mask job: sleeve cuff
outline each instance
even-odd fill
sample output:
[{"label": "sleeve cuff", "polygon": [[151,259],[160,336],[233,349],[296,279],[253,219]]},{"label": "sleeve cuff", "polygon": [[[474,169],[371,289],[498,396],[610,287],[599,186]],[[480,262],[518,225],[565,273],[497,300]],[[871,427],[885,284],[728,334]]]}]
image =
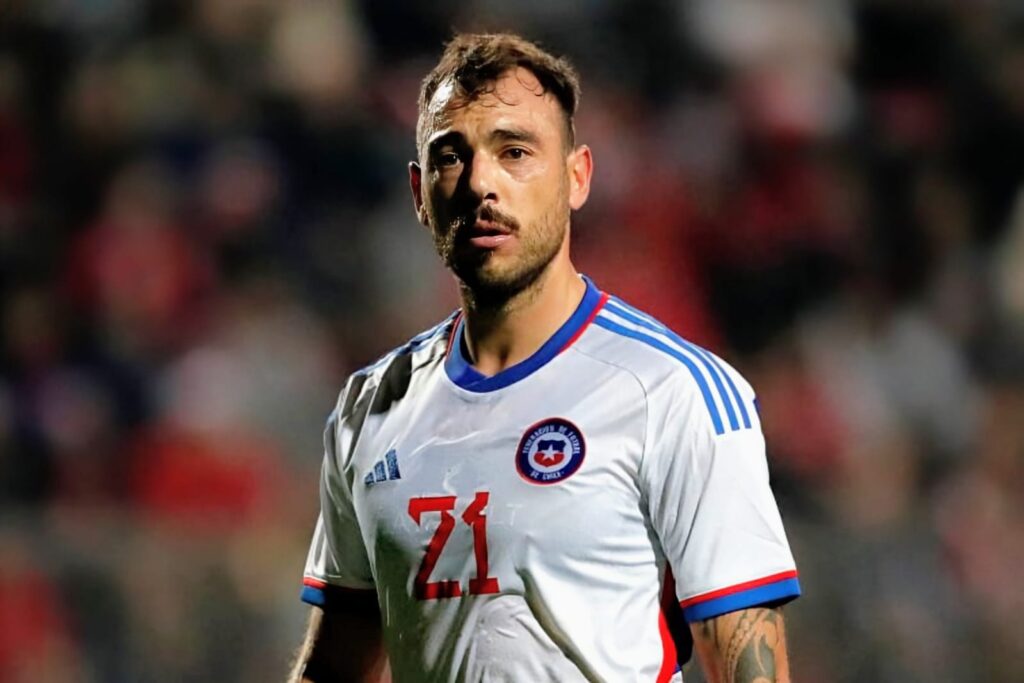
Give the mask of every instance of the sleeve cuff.
[{"label": "sleeve cuff", "polygon": [[321,579],[307,576],[303,578],[303,585],[300,598],[303,602],[323,608],[336,601],[345,594],[362,593],[368,590],[375,590],[372,585],[364,587],[349,587],[330,584]]},{"label": "sleeve cuff", "polygon": [[770,603],[780,603],[787,602],[799,596],[801,592],[797,571],[792,570],[708,592],[686,599],[680,603],[686,622],[692,622],[709,619],[726,613]]}]

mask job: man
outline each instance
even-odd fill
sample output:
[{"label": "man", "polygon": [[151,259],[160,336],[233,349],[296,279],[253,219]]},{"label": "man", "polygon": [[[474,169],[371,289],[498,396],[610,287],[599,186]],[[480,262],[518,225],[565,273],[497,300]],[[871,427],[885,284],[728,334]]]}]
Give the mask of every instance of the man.
[{"label": "man", "polygon": [[694,645],[710,680],[734,683],[790,680],[780,604],[799,595],[795,567],[771,491],[752,388],[723,361],[682,339],[649,317],[601,291],[575,271],[569,255],[570,214],[587,200],[593,164],[590,149],[575,144],[573,119],[580,91],[573,67],[514,35],[459,35],[423,83],[417,134],[419,160],[409,166],[416,212],[461,286],[461,311],[350,378],[326,427],[320,518],[307,561],[303,599],[315,606],[293,681],[378,681],[389,667],[394,681],[558,681],[680,681],[679,666]]}]

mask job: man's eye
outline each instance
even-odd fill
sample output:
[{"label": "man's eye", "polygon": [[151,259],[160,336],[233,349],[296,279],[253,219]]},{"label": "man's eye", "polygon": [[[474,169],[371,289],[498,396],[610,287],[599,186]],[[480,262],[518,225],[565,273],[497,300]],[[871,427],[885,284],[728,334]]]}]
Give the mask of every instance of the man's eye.
[{"label": "man's eye", "polygon": [[460,160],[458,154],[451,152],[444,152],[439,155],[437,161],[438,165],[443,167],[452,166],[458,164]]},{"label": "man's eye", "polygon": [[508,158],[515,160],[521,159],[527,155],[527,151],[523,148],[519,147],[513,147],[506,150],[504,154]]}]

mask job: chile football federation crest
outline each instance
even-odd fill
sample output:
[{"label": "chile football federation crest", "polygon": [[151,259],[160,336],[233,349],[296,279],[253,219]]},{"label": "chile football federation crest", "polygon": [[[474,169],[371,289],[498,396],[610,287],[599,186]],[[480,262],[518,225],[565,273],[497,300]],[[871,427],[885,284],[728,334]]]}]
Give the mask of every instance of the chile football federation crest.
[{"label": "chile football federation crest", "polygon": [[516,466],[519,473],[528,482],[536,484],[554,484],[564,480],[577,471],[582,463],[585,455],[585,442],[582,434],[578,428],[570,422],[561,418],[550,418],[535,424],[527,429],[520,442],[516,454]]}]

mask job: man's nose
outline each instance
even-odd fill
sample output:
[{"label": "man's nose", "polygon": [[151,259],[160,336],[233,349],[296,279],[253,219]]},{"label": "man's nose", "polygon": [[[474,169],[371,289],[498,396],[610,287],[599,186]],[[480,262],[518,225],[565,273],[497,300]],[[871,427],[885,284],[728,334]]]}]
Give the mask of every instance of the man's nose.
[{"label": "man's nose", "polygon": [[467,183],[469,190],[481,200],[497,200],[496,174],[498,170],[496,162],[487,153],[477,153],[472,155],[470,162],[467,167]]}]

